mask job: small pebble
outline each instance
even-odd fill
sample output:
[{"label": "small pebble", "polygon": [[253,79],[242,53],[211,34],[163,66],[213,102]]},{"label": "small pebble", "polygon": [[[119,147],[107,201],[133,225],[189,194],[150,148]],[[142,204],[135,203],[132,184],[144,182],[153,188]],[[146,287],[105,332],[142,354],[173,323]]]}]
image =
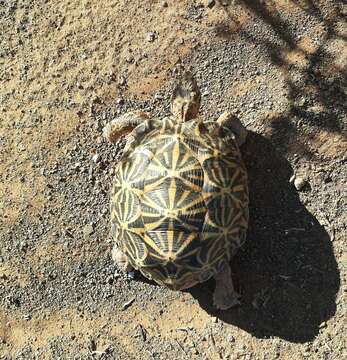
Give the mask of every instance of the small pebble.
[{"label": "small pebble", "polygon": [[215,0],[208,0],[207,3],[207,7],[211,9],[212,8],[214,7],[216,3]]},{"label": "small pebble", "polygon": [[135,301],[135,297],[131,299],[123,304],[122,309],[123,310],[125,310]]},{"label": "small pebble", "polygon": [[153,32],[149,32],[147,35],[147,41],[149,42],[153,42],[155,39],[155,33]]},{"label": "small pebble", "polygon": [[94,228],[92,224],[86,224],[88,225],[84,226],[83,231],[84,236],[87,237],[91,235],[92,233],[93,235],[94,229]]},{"label": "small pebble", "polygon": [[294,185],[297,190],[300,191],[304,188],[307,183],[307,180],[305,178],[301,177],[296,177],[294,181]]},{"label": "small pebble", "polygon": [[125,77],[122,76],[119,80],[118,84],[121,86],[124,86],[126,84],[126,80]]},{"label": "small pebble", "polygon": [[99,162],[100,158],[100,155],[97,153],[93,155],[92,159],[94,163],[95,163]]},{"label": "small pebble", "polygon": [[119,97],[116,101],[117,106],[118,105],[120,105],[124,104],[124,99],[120,98]]},{"label": "small pebble", "polygon": [[131,271],[127,273],[127,279],[129,280],[133,280],[135,277],[135,272],[133,271]]}]

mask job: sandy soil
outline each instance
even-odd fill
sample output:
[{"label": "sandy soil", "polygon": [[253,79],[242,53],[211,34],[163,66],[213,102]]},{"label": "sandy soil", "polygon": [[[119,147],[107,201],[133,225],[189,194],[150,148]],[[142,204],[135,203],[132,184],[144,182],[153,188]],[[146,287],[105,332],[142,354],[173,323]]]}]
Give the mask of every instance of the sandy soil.
[{"label": "sandy soil", "polygon": [[[209,8],[206,1],[137,1],[113,0],[52,1],[0,0],[0,206],[0,359],[7,359],[294,359],[342,359],[347,357],[346,338],[346,177],[346,100],[347,30],[344,20],[347,15],[345,1],[280,0],[276,1],[242,0]],[[122,143],[112,148],[101,136],[103,126],[115,116],[134,107],[155,115],[166,114],[176,68],[179,63],[192,67],[203,92],[202,116],[216,118],[226,108],[236,112],[250,131],[248,139],[242,150],[249,173],[251,201],[248,242],[232,263],[234,275],[242,294],[242,306],[225,312],[215,312],[210,301],[214,285],[211,280],[186,292],[170,292],[137,276],[132,282],[117,270],[110,258],[112,243],[109,232],[108,194]],[[299,190],[289,181],[293,174],[305,184]]]}]

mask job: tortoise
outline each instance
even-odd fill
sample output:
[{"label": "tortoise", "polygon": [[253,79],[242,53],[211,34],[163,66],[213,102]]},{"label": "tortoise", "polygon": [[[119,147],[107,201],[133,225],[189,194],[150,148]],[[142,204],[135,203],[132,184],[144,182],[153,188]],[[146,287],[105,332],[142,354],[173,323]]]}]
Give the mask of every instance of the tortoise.
[{"label": "tortoise", "polygon": [[138,269],[145,277],[174,290],[183,290],[214,277],[216,282],[213,300],[215,308],[223,310],[239,304],[239,295],[234,289],[229,262],[236,251],[245,241],[248,223],[248,197],[247,174],[239,148],[245,142],[247,131],[233,113],[225,112],[215,121],[198,117],[201,95],[196,81],[190,72],[184,72],[174,89],[171,98],[171,115],[163,118],[153,118],[139,111],[125,113],[107,124],[104,129],[104,136],[112,143],[116,143],[122,135],[126,135],[126,143],[121,160],[117,163],[111,196],[111,230],[115,243],[111,255],[117,266],[128,272]]}]

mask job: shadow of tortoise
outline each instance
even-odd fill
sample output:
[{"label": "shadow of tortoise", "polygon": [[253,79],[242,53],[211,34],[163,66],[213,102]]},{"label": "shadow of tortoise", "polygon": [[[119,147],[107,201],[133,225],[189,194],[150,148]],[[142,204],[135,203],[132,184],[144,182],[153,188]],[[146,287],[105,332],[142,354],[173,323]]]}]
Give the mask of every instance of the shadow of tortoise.
[{"label": "shadow of tortoise", "polygon": [[236,256],[232,262],[232,268],[236,279],[236,287],[242,283],[242,306],[226,311],[216,311],[211,304],[215,281],[211,280],[189,290],[193,297],[197,299],[201,307],[209,313],[227,323],[235,325],[257,337],[263,338],[275,336],[294,342],[306,342],[311,340],[318,334],[320,325],[335,314],[336,307],[335,300],[340,282],[339,274],[329,236],[324,229],[300,201],[297,192],[288,181],[293,171],[288,161],[274,149],[268,139],[249,131],[248,139],[242,150],[249,176],[250,200],[250,221],[247,241],[244,247]]}]

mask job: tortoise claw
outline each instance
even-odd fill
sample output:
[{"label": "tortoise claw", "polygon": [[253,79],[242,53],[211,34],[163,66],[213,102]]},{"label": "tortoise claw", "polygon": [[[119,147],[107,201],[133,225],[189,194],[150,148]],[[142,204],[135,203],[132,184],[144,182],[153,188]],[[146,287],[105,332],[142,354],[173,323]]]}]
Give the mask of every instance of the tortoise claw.
[{"label": "tortoise claw", "polygon": [[119,246],[115,245],[114,246],[112,250],[112,259],[115,263],[118,268],[123,271],[130,274],[132,271],[133,273],[133,268],[130,264],[127,257],[126,256],[118,247]]},{"label": "tortoise claw", "polygon": [[235,292],[227,292],[225,291],[219,292],[215,292],[213,296],[213,304],[216,309],[221,310],[226,310],[232,307],[234,307],[240,305],[241,303],[239,299],[241,295],[234,291]]}]

